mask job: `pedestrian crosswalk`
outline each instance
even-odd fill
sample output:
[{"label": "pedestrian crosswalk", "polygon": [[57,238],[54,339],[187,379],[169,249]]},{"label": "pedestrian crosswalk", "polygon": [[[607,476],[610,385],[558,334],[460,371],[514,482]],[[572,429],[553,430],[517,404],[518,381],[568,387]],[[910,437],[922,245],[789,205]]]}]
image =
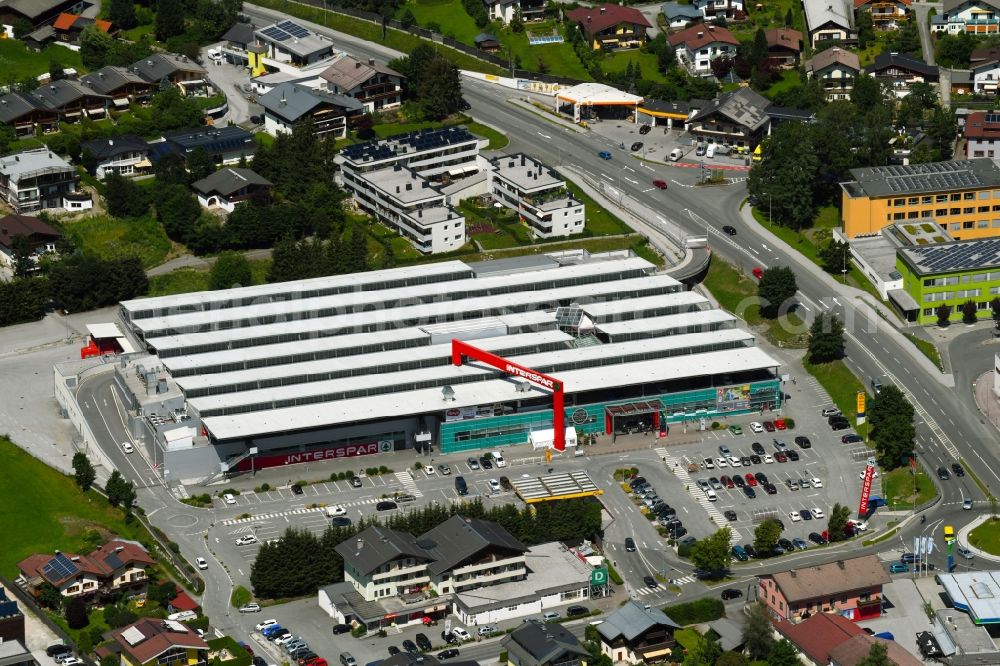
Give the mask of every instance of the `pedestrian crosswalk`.
[{"label": "pedestrian crosswalk", "polygon": [[179,499],[185,499],[191,497],[183,484],[177,484],[171,488],[172,494]]},{"label": "pedestrian crosswalk", "polygon": [[[693,576],[690,575],[668,580],[667,579],[666,584],[680,587],[686,584],[692,583],[698,580]],[[634,590],[634,594],[637,596],[644,596],[664,592],[665,587],[661,587],[644,587]]]},{"label": "pedestrian crosswalk", "polygon": [[[709,501],[707,496],[699,489],[688,473],[686,465],[673,460],[664,448],[661,457],[664,461],[667,468],[671,470],[682,484],[692,492],[692,496],[705,510],[713,522],[720,527],[727,526],[728,522],[713,502]],[[733,545],[739,542],[741,536],[735,530],[731,530],[730,542]],[[657,449],[658,454],[661,449]]]},{"label": "pedestrian crosswalk", "polygon": [[[288,516],[319,512],[325,511],[325,507],[314,507],[312,508],[302,508],[281,512],[275,512],[228,520],[222,522],[222,526],[229,526],[242,524],[254,521],[259,521]],[[346,508],[365,505],[373,504],[379,501],[379,498],[369,498],[339,505]]]},{"label": "pedestrian crosswalk", "polygon": [[408,471],[402,472],[395,472],[395,476],[407,493],[411,494],[416,497],[422,497],[423,493],[420,491],[412,477]]}]

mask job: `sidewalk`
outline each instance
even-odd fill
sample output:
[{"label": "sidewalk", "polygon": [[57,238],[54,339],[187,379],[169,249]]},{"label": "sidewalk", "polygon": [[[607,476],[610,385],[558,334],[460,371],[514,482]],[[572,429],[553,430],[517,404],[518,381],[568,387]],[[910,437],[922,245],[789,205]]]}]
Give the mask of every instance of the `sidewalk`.
[{"label": "sidewalk", "polygon": [[998,398],[993,389],[993,371],[988,371],[979,376],[975,381],[973,393],[977,407],[982,414],[992,423],[994,427],[1000,430],[1000,398]]},{"label": "sidewalk", "polygon": [[740,215],[745,223],[769,238],[772,245],[780,248],[789,256],[799,269],[808,271],[828,288],[832,294],[853,302],[860,308],[867,308],[870,320],[875,323],[877,331],[893,337],[899,345],[916,365],[921,367],[930,375],[936,377],[941,384],[949,388],[955,388],[954,375],[941,373],[933,363],[889,321],[881,314],[882,304],[867,292],[840,283],[815,264],[757,222],[752,215],[752,208],[749,204],[742,207]]}]

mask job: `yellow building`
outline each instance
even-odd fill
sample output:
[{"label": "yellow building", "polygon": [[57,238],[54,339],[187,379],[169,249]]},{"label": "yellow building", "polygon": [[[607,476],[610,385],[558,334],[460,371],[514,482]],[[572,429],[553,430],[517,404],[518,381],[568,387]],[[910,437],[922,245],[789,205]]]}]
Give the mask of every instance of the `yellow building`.
[{"label": "yellow building", "polygon": [[566,11],[565,15],[568,20],[578,24],[587,42],[596,50],[600,49],[639,48],[646,43],[647,36],[646,31],[652,26],[642,13],[634,8],[611,4],[606,4],[599,7],[584,7]]},{"label": "yellow building", "polygon": [[209,646],[195,631],[180,622],[155,618],[144,618],[132,624],[113,631],[113,637],[119,646],[122,666],[197,666],[207,664]]},{"label": "yellow building", "polygon": [[848,238],[878,234],[883,227],[893,223],[929,219],[934,220],[956,240],[962,240],[1000,236],[1000,167],[990,158],[901,166],[871,167],[850,170],[853,180],[841,183],[843,231]]}]

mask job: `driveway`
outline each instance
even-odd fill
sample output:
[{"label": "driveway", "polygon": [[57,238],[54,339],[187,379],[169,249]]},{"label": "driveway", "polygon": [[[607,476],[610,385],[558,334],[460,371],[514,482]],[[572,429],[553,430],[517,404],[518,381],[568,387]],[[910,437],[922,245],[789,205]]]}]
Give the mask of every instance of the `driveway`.
[{"label": "driveway", "polygon": [[247,69],[241,65],[234,65],[227,62],[216,62],[207,57],[207,51],[211,48],[216,48],[219,44],[203,47],[201,54],[202,59],[208,72],[208,78],[226,97],[230,108],[225,115],[214,122],[218,125],[224,125],[229,123],[238,124],[249,121],[250,116],[261,112],[261,106],[250,104],[241,88],[243,84],[249,84],[250,78]]},{"label": "driveway", "polygon": [[942,11],[942,3],[914,2],[913,8],[919,31],[922,49],[923,58],[925,62],[931,65],[935,65],[933,45],[930,34],[930,29],[928,23],[928,19],[929,9],[934,8],[938,14]]}]

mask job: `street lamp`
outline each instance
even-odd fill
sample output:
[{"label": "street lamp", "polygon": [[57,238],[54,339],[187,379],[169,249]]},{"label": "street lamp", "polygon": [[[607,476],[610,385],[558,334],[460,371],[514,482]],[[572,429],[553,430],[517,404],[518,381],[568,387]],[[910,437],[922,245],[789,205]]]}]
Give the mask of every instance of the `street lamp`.
[{"label": "street lamp", "polygon": [[768,215],[769,229],[772,223],[772,197],[770,193],[767,193],[769,204],[769,211]]}]

